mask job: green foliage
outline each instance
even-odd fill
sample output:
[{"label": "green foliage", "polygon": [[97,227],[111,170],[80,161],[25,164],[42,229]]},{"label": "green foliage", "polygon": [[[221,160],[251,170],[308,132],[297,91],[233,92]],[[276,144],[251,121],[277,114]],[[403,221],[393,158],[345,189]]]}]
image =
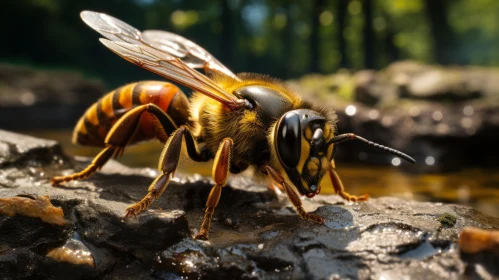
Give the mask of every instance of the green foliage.
[{"label": "green foliage", "polygon": [[462,40],[459,49],[459,54],[465,58],[469,63],[478,65],[497,66],[499,63],[499,18],[498,14],[499,8],[499,1],[493,0],[489,0],[469,1],[461,0],[456,2],[449,11],[449,18],[452,26]]},{"label": "green foliage", "polygon": [[[205,1],[183,0],[170,1],[156,0],[94,0],[78,1],[56,0],[8,0],[3,3],[0,12],[0,23],[4,28],[6,43],[0,45],[0,60],[49,67],[76,69],[94,76],[99,76],[111,86],[141,79],[153,79],[157,77],[130,65],[125,67],[126,63],[101,46],[97,39],[99,35],[84,25],[79,18],[79,12],[86,9],[104,12],[117,17],[141,29],[158,29],[171,31],[191,39],[206,49],[235,72],[259,72],[286,79],[301,76],[311,71],[330,73],[337,71],[342,63],[355,70],[365,68],[365,49],[372,49],[375,56],[375,68],[382,68],[396,60],[411,59],[429,63],[442,62],[437,50],[445,50],[445,46],[439,46],[439,36],[446,36],[432,26],[429,15],[434,6],[429,6],[429,0],[346,0],[345,25],[340,31],[339,14],[340,2],[336,0],[316,0],[310,1],[288,0],[209,0]],[[443,12],[448,24],[447,31],[453,34],[451,63],[499,66],[499,19],[497,15],[499,0],[430,0],[444,3]],[[373,44],[365,44],[366,17],[361,6],[369,1],[372,5]],[[344,40],[346,47],[343,52],[340,48],[340,40]],[[314,58],[319,58],[316,67],[312,67]]]},{"label": "green foliage", "polygon": [[432,40],[426,15],[424,11],[424,5],[423,0],[395,0],[393,1],[379,1],[381,12],[378,16],[378,20],[382,19],[384,14],[390,26],[388,27],[384,23],[380,28],[380,32],[384,32],[386,27],[394,29],[395,34],[393,42],[400,51],[400,59],[411,59],[426,62],[433,62],[431,46]]}]

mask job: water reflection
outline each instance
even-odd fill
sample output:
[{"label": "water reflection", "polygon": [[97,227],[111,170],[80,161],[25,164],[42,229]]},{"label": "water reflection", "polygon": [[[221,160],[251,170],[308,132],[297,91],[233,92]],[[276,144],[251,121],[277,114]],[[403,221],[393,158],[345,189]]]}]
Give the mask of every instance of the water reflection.
[{"label": "water reflection", "polygon": [[443,123],[439,123],[436,127],[437,134],[438,133],[444,135],[448,134],[449,130],[449,126],[447,124]]},{"label": "water reflection", "polygon": [[357,108],[353,105],[348,105],[345,110],[345,113],[349,116],[354,116],[356,114],[357,110]]},{"label": "water reflection", "polygon": [[473,115],[474,111],[474,108],[473,107],[468,105],[469,106],[464,107],[463,110],[463,114],[467,115],[465,116],[469,116]]},{"label": "water reflection", "polygon": [[426,164],[431,166],[432,165],[435,163],[435,158],[431,156],[428,156],[425,160],[425,162]]},{"label": "water reflection", "polygon": [[472,127],[473,126],[473,122],[472,118],[468,117],[465,117],[461,119],[461,124],[463,128],[468,129]]},{"label": "water reflection", "polygon": [[418,107],[414,106],[410,108],[409,113],[412,117],[415,117],[419,116],[420,112],[420,109]]},{"label": "water reflection", "polygon": [[442,112],[438,111],[435,111],[432,116],[435,121],[437,121],[437,122],[442,120],[443,116]]},{"label": "water reflection", "polygon": [[399,166],[401,164],[401,160],[399,158],[395,157],[396,158],[393,158],[391,162],[393,166]]},{"label": "water reflection", "polygon": [[376,120],[379,116],[379,111],[375,109],[371,109],[373,110],[370,110],[368,114],[369,114],[369,118],[373,120]]}]

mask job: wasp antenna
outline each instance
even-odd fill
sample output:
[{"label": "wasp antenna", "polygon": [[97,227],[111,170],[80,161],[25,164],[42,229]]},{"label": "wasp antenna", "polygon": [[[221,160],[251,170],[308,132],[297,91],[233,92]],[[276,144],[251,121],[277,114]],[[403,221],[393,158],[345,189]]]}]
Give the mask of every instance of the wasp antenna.
[{"label": "wasp antenna", "polygon": [[328,145],[335,143],[340,143],[347,140],[352,140],[356,139],[361,141],[368,145],[372,146],[377,149],[387,152],[402,158],[407,161],[413,164],[416,162],[413,158],[406,154],[392,148],[384,146],[368,140],[364,138],[351,133],[346,133],[348,134],[343,134],[336,136],[329,141],[328,140]]},{"label": "wasp antenna", "polygon": [[337,144],[347,140],[351,140],[355,139],[355,135],[351,133],[348,133],[344,134],[338,135],[332,138],[332,139],[328,141],[328,145],[335,143],[337,143]]}]

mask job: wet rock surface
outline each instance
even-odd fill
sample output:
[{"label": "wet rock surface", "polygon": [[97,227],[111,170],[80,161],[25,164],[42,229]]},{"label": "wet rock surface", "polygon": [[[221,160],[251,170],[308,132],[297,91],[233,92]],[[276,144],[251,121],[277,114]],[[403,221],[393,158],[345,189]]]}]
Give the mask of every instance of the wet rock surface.
[{"label": "wet rock surface", "polygon": [[192,238],[197,232],[202,220],[205,201],[212,185],[209,179],[178,174],[161,197],[149,210],[134,218],[124,219],[125,207],[143,197],[156,172],[150,169],[135,169],[111,162],[88,180],[70,183],[60,187],[52,187],[49,182],[52,175],[80,170],[89,159],[71,159],[65,156],[55,142],[0,131],[0,144],[9,147],[2,151],[2,158],[9,158],[0,164],[0,198],[28,195],[35,198],[48,195],[53,205],[63,209],[66,222],[63,227],[46,223],[39,219],[20,215],[0,217],[0,279],[69,279],[173,279],[213,278],[246,279],[400,279],[407,276],[413,279],[456,279],[465,274],[473,272],[475,277],[486,279],[493,276],[478,263],[468,265],[460,259],[456,244],[459,232],[466,226],[488,229],[499,228],[499,219],[486,216],[467,207],[447,204],[415,202],[388,197],[373,199],[361,204],[347,204],[336,196],[319,196],[312,200],[304,199],[304,208],[326,217],[326,224],[321,226],[300,220],[285,197],[278,195],[246,178],[234,178],[224,189],[212,223],[209,241],[199,241]]}]

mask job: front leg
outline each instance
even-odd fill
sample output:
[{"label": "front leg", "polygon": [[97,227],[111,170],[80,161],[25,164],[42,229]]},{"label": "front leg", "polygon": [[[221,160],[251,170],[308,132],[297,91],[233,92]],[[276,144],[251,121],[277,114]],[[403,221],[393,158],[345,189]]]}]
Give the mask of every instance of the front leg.
[{"label": "front leg", "polygon": [[296,192],[287,184],[285,180],[278,171],[277,171],[268,165],[264,167],[264,171],[271,176],[272,180],[282,187],[286,193],[288,197],[288,199],[292,202],[296,209],[299,215],[302,219],[311,221],[318,224],[324,224],[324,218],[320,216],[315,214],[307,213],[303,208],[301,200]]},{"label": "front leg", "polygon": [[346,200],[355,202],[360,201],[367,201],[369,197],[369,195],[365,194],[361,196],[359,196],[351,195],[346,192],[345,193],[344,187],[339,176],[335,170],[335,164],[333,159],[331,162],[331,169],[328,171],[331,179],[332,184],[336,193]]},{"label": "front leg", "polygon": [[214,159],[212,174],[215,184],[211,190],[206,203],[206,207],[205,214],[199,233],[195,237],[195,239],[206,240],[208,239],[209,231],[212,218],[216,207],[219,201],[221,194],[222,189],[226,184],[226,179],[227,179],[230,166],[230,160],[232,152],[233,142],[231,138],[226,138],[221,144],[218,149],[217,153]]}]

